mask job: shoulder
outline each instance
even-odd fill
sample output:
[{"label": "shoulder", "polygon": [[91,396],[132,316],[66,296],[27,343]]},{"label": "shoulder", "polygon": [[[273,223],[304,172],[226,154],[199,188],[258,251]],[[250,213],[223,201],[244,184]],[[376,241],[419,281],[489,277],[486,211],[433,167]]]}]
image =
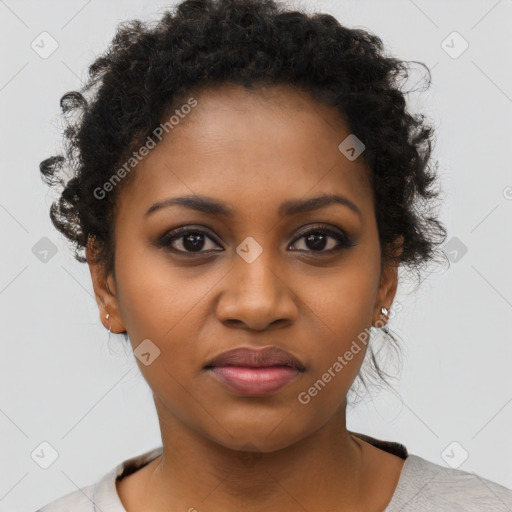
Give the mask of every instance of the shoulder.
[{"label": "shoulder", "polygon": [[53,501],[38,509],[36,512],[125,512],[116,489],[116,478],[121,477],[128,476],[153,460],[161,454],[163,450],[162,446],[150,450],[139,454],[123,461],[102,476],[96,483],[80,488]]},{"label": "shoulder", "polygon": [[94,490],[95,484],[88,486],[72,492],[57,499],[37,510],[36,512],[94,512]]},{"label": "shoulder", "polygon": [[433,510],[439,511],[468,512],[512,512],[512,490],[479,476],[474,473],[442,466],[415,455],[410,454],[406,460],[392,504],[385,512],[392,512],[396,510],[425,512]]}]

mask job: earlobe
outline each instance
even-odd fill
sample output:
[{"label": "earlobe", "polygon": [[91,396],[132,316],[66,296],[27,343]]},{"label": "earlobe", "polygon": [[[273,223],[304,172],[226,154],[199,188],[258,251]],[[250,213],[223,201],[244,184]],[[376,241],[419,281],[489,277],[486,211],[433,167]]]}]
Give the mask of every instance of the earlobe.
[{"label": "earlobe", "polygon": [[395,296],[398,285],[398,273],[399,257],[403,250],[403,236],[399,236],[393,244],[394,249],[393,254],[394,261],[389,262],[383,267],[379,290],[375,307],[374,317],[372,324],[377,327],[381,327],[385,325],[389,319],[389,312]]}]

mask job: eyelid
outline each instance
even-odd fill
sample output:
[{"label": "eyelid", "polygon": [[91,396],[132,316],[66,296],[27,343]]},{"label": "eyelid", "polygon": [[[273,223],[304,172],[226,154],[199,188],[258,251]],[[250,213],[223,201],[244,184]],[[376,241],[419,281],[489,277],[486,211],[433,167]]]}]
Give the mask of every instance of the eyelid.
[{"label": "eyelid", "polygon": [[320,231],[324,231],[342,237],[350,238],[348,234],[343,230],[332,225],[327,224],[323,223],[312,224],[307,224],[300,228],[296,236],[293,241],[295,241],[305,235],[311,232],[316,230]]},{"label": "eyelid", "polygon": [[[195,225],[183,225],[167,231],[165,234],[158,239],[157,244],[164,247],[169,246],[172,241],[177,240],[183,237],[191,232],[197,232],[204,235],[209,238],[215,243],[220,246],[222,245],[211,232],[209,228],[202,226],[195,227]],[[189,253],[193,254],[193,251],[175,251],[181,253]],[[198,251],[197,254],[200,254],[201,252],[206,253],[210,251]]]},{"label": "eyelid", "polygon": [[336,248],[324,251],[303,250],[296,252],[322,254],[330,254],[351,248],[358,244],[355,239],[344,230],[329,224],[321,223],[313,225],[308,224],[304,229],[300,229],[299,232],[294,239],[289,245],[293,245],[302,238],[310,233],[321,232],[337,240],[337,246]]},{"label": "eyelid", "polygon": [[[313,250],[300,250],[294,252],[303,253],[328,254],[355,246],[357,243],[353,238],[342,229],[329,224],[321,223],[310,223],[301,227],[295,237],[287,246],[292,245],[308,234],[316,232],[323,232],[332,238],[336,239],[338,244],[335,249],[315,251]],[[213,241],[217,245],[222,247],[222,244],[216,239],[217,237],[211,234],[211,230],[205,226],[195,225],[192,224],[179,226],[168,231],[158,239],[157,246],[161,247],[177,254],[187,254],[191,255],[210,254],[223,251],[225,248],[217,249],[194,251],[185,251],[172,248],[171,243],[179,239],[192,232],[196,232],[201,234]]]}]

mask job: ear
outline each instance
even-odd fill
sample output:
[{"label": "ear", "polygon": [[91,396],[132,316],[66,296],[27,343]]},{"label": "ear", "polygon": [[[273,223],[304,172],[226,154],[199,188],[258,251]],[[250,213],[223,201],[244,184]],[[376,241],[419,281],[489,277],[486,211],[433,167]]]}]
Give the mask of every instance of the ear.
[{"label": "ear", "polygon": [[392,244],[392,252],[394,260],[389,262],[383,266],[381,274],[381,279],[377,295],[372,321],[372,325],[381,327],[387,323],[388,317],[380,311],[383,306],[390,310],[395,296],[398,284],[398,277],[397,273],[398,269],[398,259],[403,250],[403,245],[404,237],[399,235]]},{"label": "ear", "polygon": [[[105,269],[103,265],[96,262],[97,249],[94,245],[94,240],[90,237],[85,251],[93,285],[96,300],[98,305],[101,322],[108,331],[109,327],[112,333],[117,333],[127,332],[120,314],[116,291],[115,281],[112,274],[105,275]],[[109,317],[107,321],[106,317],[107,313]]]}]

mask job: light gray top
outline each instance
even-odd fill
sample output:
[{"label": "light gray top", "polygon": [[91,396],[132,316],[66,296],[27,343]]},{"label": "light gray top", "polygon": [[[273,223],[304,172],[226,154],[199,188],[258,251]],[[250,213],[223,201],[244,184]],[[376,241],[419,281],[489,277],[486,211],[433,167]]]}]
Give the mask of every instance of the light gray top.
[{"label": "light gray top", "polygon": [[[390,502],[383,512],[512,512],[512,490],[474,474],[458,469],[447,468],[415,455],[409,454],[403,444],[379,440],[366,435],[351,433],[405,459],[397,486]],[[162,453],[162,446],[123,461],[107,473],[96,483],[70,493],[41,508],[35,512],[126,512],[117,492],[115,482],[117,477],[126,476],[150,462]]]}]

